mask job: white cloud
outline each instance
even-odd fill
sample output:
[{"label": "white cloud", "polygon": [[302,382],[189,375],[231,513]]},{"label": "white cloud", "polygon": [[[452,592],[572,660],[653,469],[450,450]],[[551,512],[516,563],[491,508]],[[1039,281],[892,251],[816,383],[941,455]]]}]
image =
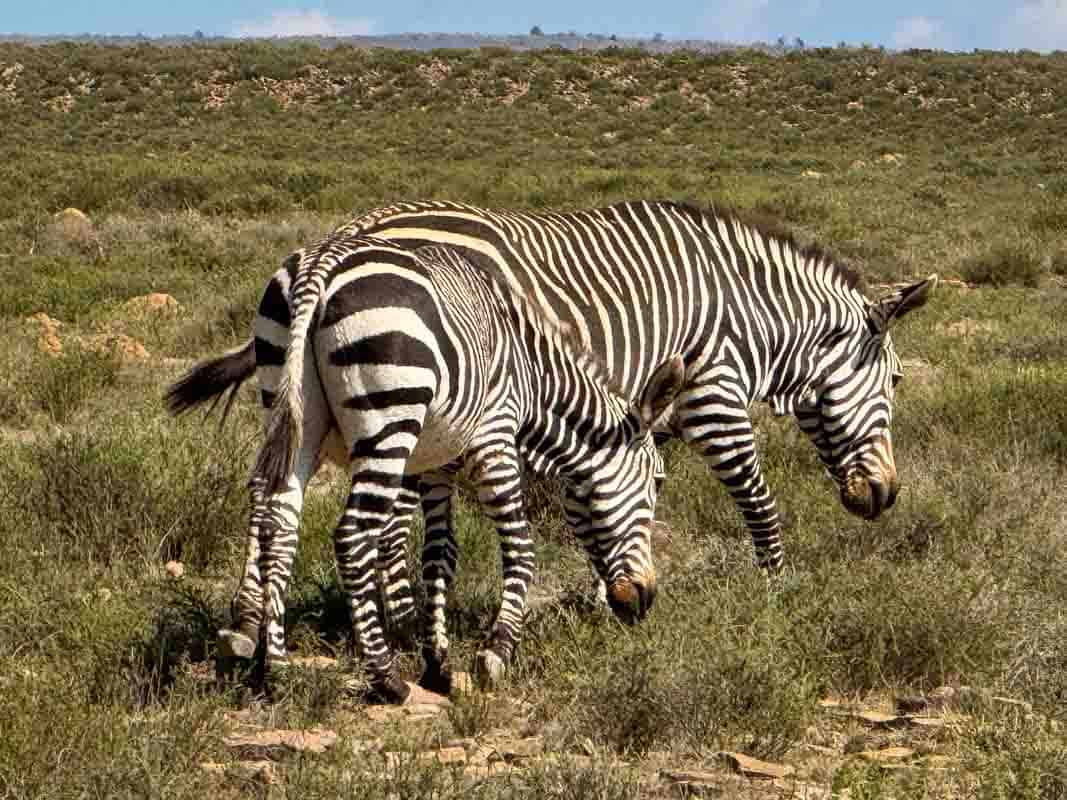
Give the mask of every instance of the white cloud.
[{"label": "white cloud", "polygon": [[713,40],[741,43],[746,43],[766,38],[766,12],[770,4],[770,0],[734,0],[719,4],[717,9],[708,14],[704,22],[708,34]]},{"label": "white cloud", "polygon": [[374,27],[373,22],[365,19],[331,17],[319,10],[309,9],[284,9],[271,12],[269,19],[252,22],[243,22],[235,26],[234,34],[239,37],[329,36],[341,36],[364,35],[371,33]]},{"label": "white cloud", "polygon": [[1022,2],[1002,30],[1001,47],[1013,49],[1025,48],[1044,51],[1060,49],[1067,50],[1067,0],[1027,0]]},{"label": "white cloud", "polygon": [[796,35],[802,35],[810,25],[810,20],[819,13],[823,0],[723,0],[714,4],[714,8],[701,19],[702,35],[714,40],[736,43],[772,42],[780,36],[790,39]]},{"label": "white cloud", "polygon": [[943,36],[943,30],[941,22],[924,16],[917,16],[900,20],[896,25],[893,34],[893,46],[900,49],[915,48],[931,48],[944,47]]}]

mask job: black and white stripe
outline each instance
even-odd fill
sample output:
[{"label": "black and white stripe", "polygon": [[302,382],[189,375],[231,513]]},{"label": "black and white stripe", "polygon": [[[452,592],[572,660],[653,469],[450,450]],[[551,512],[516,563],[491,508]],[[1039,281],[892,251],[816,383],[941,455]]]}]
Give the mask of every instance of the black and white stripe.
[{"label": "black and white stripe", "polygon": [[271,661],[285,661],[284,597],[293,559],[304,490],[324,454],[351,465],[353,489],[335,536],[338,569],[349,603],[356,641],[378,690],[395,700],[407,692],[395,675],[376,603],[376,572],[384,572],[394,607],[411,594],[400,569],[412,498],[421,493],[427,524],[423,577],[428,590],[425,686],[448,688],[445,598],[455,572],[457,556],[451,522],[451,491],[457,477],[468,477],[500,535],[504,582],[501,606],[488,646],[479,653],[477,668],[489,680],[499,676],[518,642],[534,562],[521,488],[522,465],[541,475],[559,476],[568,488],[579,535],[619,617],[630,622],[645,616],[656,591],[648,536],[661,464],[650,435],[652,424],[667,411],[683,379],[681,357],[668,357],[651,375],[635,404],[611,392],[594,359],[526,300],[449,248],[403,249],[381,240],[340,232],[289,260],[266,289],[256,321],[254,345],[196,368],[170,391],[172,411],[191,407],[247,377],[250,362],[258,375],[268,416],[267,435],[251,479],[253,507],[248,563],[235,602],[236,629],[223,637],[231,655],[250,656],[262,628],[266,631],[266,653]]}]

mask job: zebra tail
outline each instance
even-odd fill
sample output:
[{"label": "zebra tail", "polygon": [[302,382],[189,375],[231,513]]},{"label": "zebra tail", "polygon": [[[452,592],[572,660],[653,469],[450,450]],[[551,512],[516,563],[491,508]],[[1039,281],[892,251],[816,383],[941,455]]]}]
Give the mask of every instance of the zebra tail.
[{"label": "zebra tail", "polygon": [[305,290],[294,284],[292,291],[294,296],[302,294],[293,317],[282,376],[267,425],[265,441],[259,452],[253,472],[254,476],[264,482],[265,491],[269,494],[277,493],[286,486],[302,443],[303,411],[303,378],[305,354],[309,333],[324,283],[311,275],[310,284]]},{"label": "zebra tail", "polygon": [[243,383],[255,373],[256,363],[254,340],[250,339],[247,343],[222,355],[199,363],[168,388],[165,397],[165,403],[171,416],[179,416],[209,401],[214,401],[207,413],[210,414],[226,391],[230,390],[230,396],[224,410],[220,424],[225,421],[237,391]]}]

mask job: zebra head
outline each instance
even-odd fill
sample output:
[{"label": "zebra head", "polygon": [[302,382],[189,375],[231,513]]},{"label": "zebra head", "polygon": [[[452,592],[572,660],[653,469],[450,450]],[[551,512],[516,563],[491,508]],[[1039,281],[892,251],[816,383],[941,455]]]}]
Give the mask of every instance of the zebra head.
[{"label": "zebra head", "polygon": [[684,381],[684,364],[681,355],[675,355],[659,366],[650,378],[637,401],[626,407],[622,437],[603,449],[587,485],[589,531],[586,540],[597,571],[607,587],[607,600],[615,615],[626,624],[634,624],[645,617],[653,604],[657,592],[656,575],[652,560],[651,530],[658,491],[665,474],[662,457],[655,446],[652,434],[653,425],[668,412]]},{"label": "zebra head", "polygon": [[937,284],[937,275],[898,290],[875,302],[867,301],[865,318],[860,318],[845,330],[838,329],[823,342],[818,358],[817,376],[796,406],[795,413],[800,426],[811,439],[831,477],[839,487],[841,503],[852,513],[872,521],[894,504],[899,489],[890,431],[894,390],[902,375],[902,364],[892,345],[888,330],[896,320],[924,304]]}]

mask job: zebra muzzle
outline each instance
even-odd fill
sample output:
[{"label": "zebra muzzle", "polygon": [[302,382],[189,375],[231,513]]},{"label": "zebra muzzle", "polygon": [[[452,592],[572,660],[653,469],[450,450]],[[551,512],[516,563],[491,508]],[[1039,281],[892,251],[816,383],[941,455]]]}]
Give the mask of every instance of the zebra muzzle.
[{"label": "zebra muzzle", "polygon": [[607,593],[608,603],[616,617],[625,624],[632,625],[644,619],[653,605],[656,593],[656,586],[654,580],[646,584],[628,579],[619,579],[610,586]]}]

